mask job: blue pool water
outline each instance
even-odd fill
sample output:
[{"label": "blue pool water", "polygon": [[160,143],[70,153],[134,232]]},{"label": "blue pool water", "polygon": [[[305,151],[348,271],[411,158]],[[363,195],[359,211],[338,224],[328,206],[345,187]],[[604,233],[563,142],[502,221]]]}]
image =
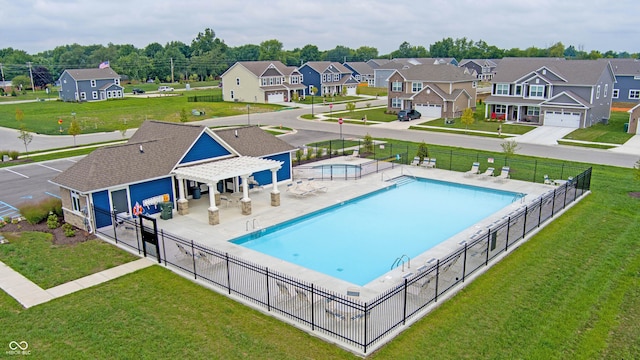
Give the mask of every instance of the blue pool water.
[{"label": "blue pool water", "polygon": [[404,185],[391,187],[242,237],[231,242],[322,273],[362,286],[388,272],[396,258],[406,255],[412,258],[426,251],[520,198],[521,194],[431,180],[421,179]]}]

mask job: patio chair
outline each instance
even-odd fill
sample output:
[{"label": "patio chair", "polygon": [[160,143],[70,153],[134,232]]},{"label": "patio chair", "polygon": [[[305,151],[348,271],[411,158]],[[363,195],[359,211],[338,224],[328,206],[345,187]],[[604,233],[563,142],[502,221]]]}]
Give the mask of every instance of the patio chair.
[{"label": "patio chair", "polygon": [[289,289],[289,287],[285,284],[279,281],[276,281],[276,285],[277,285],[279,290],[279,294],[283,301],[285,300],[289,300],[293,298],[293,296]]},{"label": "patio chair", "polygon": [[313,178],[309,178],[306,183],[305,186],[308,190],[315,192],[326,192],[328,191],[328,187],[319,183]]},{"label": "patio chair", "polygon": [[354,150],[351,155],[349,155],[347,156],[347,160],[352,160],[359,157],[359,150]]},{"label": "patio chair", "polygon": [[253,176],[249,176],[247,180],[247,182],[251,189],[257,189],[261,190],[264,189],[264,186],[260,185],[258,181],[257,182]]},{"label": "patio chair", "polygon": [[501,172],[498,176],[497,175],[495,180],[501,182],[506,180],[510,178],[510,167],[506,166],[503,166],[501,170]]},{"label": "patio chair", "polygon": [[307,295],[306,292],[298,288],[295,289],[295,293],[294,299],[299,306],[305,306],[311,304],[311,301]]},{"label": "patio chair", "polygon": [[197,259],[201,260],[207,264],[215,266],[221,264],[224,260],[218,257],[211,255],[212,256],[207,255],[204,251],[199,250],[197,254]]},{"label": "patio chair", "polygon": [[434,158],[429,158],[428,161],[423,162],[422,166],[426,167],[427,168],[436,168],[436,159]]},{"label": "patio chair", "polygon": [[553,183],[552,179],[551,181],[548,175],[546,173],[544,176],[544,184],[548,185],[552,185]]},{"label": "patio chair", "polygon": [[[188,250],[181,244],[180,243],[176,243],[176,247],[177,246],[179,250],[179,254],[190,258],[197,257],[195,258],[199,257],[193,253],[189,250]],[[178,256],[177,254],[176,257]]]},{"label": "patio chair", "polygon": [[472,165],[471,169],[469,171],[465,172],[465,176],[470,176],[477,175],[479,172],[480,163],[478,162],[474,162]]},{"label": "patio chair", "polygon": [[297,184],[292,183],[287,185],[287,192],[297,197],[304,197],[311,194],[311,193],[313,193],[308,190],[304,189],[298,187]]},{"label": "patio chair", "polygon": [[417,156],[415,157],[414,158],[410,164],[411,165],[416,166],[420,165],[420,158]]},{"label": "patio chair", "polygon": [[485,172],[480,174],[480,179],[485,179],[489,177],[493,177],[494,175],[495,168],[493,167],[488,167]]}]

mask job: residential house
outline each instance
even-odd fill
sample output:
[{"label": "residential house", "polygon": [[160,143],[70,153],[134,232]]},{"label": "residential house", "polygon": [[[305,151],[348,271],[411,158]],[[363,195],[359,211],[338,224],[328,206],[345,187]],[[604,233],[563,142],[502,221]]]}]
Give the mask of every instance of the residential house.
[{"label": "residential house", "polygon": [[391,60],[381,59],[372,59],[367,62],[374,70],[374,87],[388,87],[388,78],[395,70],[404,69],[417,65],[426,64],[444,64],[449,63],[457,66],[458,64],[455,58],[396,58]]},{"label": "residential house", "polygon": [[64,70],[59,79],[60,87],[59,94],[59,98],[64,101],[94,101],[123,98],[124,96],[124,88],[120,85],[121,77],[109,67],[104,68],[76,69],[70,69]]},{"label": "residential house", "polygon": [[321,61],[316,62],[307,62],[298,69],[303,76],[303,81],[306,87],[305,94],[310,94],[310,88],[315,87],[319,93],[315,95],[328,96],[345,93],[348,95],[356,95],[358,82],[352,74],[352,70],[337,62]]},{"label": "residential house", "polygon": [[616,83],[612,93],[613,101],[616,102],[631,102],[636,103],[640,102],[640,60],[636,59],[624,59],[620,58],[612,59],[608,58],[606,59],[599,59],[599,61],[610,62],[615,75]]},{"label": "residential house", "polygon": [[287,66],[279,61],[241,61],[234,64],[226,71],[221,75],[223,94],[223,100],[227,101],[259,103],[276,103],[289,102],[293,100],[297,97],[304,97],[304,88],[302,75],[295,67]]},{"label": "residential house", "polygon": [[492,81],[491,95],[486,99],[485,117],[533,124],[577,128],[589,127],[600,122],[606,122],[610,116],[611,103],[615,80],[614,74],[609,62],[593,60],[567,60],[560,58],[504,58],[499,63]]},{"label": "residential house", "polygon": [[394,71],[388,79],[388,100],[387,109],[391,112],[397,112],[404,109],[414,109],[420,112],[424,117],[447,118],[459,117],[466,108],[475,109],[477,78],[464,69],[448,63],[440,64],[429,63],[414,66]]},{"label": "residential house", "polygon": [[464,59],[459,62],[459,66],[467,68],[471,71],[475,71],[479,80],[484,81],[489,81],[492,79],[495,72],[495,69],[500,60],[498,59]]},{"label": "residential house", "polygon": [[368,63],[364,62],[347,62],[342,65],[351,70],[354,78],[361,84],[367,84],[368,88],[374,86],[374,70]]},{"label": "residential house", "polygon": [[65,221],[88,231],[112,226],[119,217],[128,218],[140,211],[151,215],[160,212],[159,203],[170,202],[181,216],[189,213],[189,199],[196,199],[208,193],[209,203],[208,213],[201,216],[212,225],[219,224],[219,205],[221,201],[221,193],[233,193],[241,195],[242,214],[247,215],[251,213],[250,180],[272,187],[271,206],[280,206],[280,194],[277,188],[278,183],[292,180],[291,154],[293,147],[256,126],[252,126],[214,130],[204,126],[154,121],[145,121],[125,144],[109,146],[97,149],[54,178],[51,182],[59,186]]},{"label": "residential house", "polygon": [[630,134],[640,135],[640,104],[639,104],[634,107],[628,111],[630,115],[629,116],[629,121],[627,131]]}]

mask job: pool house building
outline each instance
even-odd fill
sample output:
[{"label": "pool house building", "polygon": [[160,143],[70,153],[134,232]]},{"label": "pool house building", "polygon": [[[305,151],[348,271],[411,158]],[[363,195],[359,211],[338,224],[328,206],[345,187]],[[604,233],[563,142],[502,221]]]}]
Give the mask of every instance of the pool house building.
[{"label": "pool house building", "polygon": [[59,186],[65,221],[87,231],[109,226],[119,219],[128,219],[142,214],[153,215],[168,210],[163,216],[173,216],[173,208],[180,215],[189,214],[189,199],[198,199],[204,194],[209,193],[208,222],[211,226],[220,223],[218,206],[228,193],[237,199],[243,215],[251,215],[251,187],[270,185],[270,206],[280,206],[278,183],[290,181],[292,175],[291,152],[295,149],[285,142],[255,126],[238,127],[215,130],[202,126],[154,121],[145,121],[126,143],[97,149],[50,181]]}]

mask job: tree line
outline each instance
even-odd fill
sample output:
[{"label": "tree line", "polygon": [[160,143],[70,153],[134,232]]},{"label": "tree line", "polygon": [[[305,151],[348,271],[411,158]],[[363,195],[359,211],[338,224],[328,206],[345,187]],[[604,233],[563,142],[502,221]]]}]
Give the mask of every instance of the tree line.
[{"label": "tree line", "polygon": [[379,58],[439,57],[462,59],[475,59],[513,57],[564,57],[570,59],[624,58],[638,58],[638,53],[608,51],[604,53],[594,50],[587,52],[580,46],[564,46],[560,41],[546,48],[529,47],[523,50],[518,48],[501,49],[482,40],[476,41],[465,38],[444,38],[430,45],[428,49],[424,46],[415,46],[405,41],[395,50],[388,54],[380,54],[375,47],[364,46],[354,49],[340,45],[330,50],[322,51],[312,44],[290,50],[283,49],[283,44],[276,39],[264,41],[258,45],[252,44],[230,47],[221,39],[217,37],[212,29],[208,28],[201,32],[188,44],[178,41],[171,41],[163,45],[154,41],[143,48],[137,48],[130,44],[118,45],[111,43],[107,45],[64,45],[33,55],[11,47],[0,49],[0,69],[3,81],[12,80],[14,86],[31,87],[31,74],[35,87],[42,87],[53,83],[65,69],[98,67],[100,63],[108,60],[112,69],[131,80],[142,81],[151,80],[165,82],[195,80],[202,81],[216,78],[238,61],[278,60],[289,66],[298,66],[308,61],[356,62]]}]

